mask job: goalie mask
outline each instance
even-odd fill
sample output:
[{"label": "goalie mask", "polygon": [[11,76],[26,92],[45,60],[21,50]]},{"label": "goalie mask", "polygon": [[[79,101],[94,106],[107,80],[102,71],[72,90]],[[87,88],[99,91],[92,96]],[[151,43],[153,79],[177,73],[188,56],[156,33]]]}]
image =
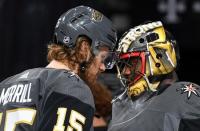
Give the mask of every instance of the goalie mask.
[{"label": "goalie mask", "polygon": [[176,68],[177,64],[177,60],[179,59],[179,55],[177,47],[176,42],[168,32],[164,28],[161,22],[157,21],[158,22],[153,22],[137,26],[131,29],[127,32],[121,37],[117,51],[119,52],[119,61],[117,65],[118,75],[121,81],[124,86],[128,86],[128,96],[137,96],[147,90],[151,91],[155,91],[159,84],[161,80],[160,78],[165,75],[170,73]]}]

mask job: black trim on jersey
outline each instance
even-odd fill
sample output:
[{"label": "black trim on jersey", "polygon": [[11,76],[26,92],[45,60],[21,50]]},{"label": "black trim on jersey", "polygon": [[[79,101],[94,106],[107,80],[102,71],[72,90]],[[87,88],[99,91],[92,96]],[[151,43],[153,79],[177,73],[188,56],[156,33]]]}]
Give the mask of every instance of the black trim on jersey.
[{"label": "black trim on jersey", "polygon": [[198,119],[193,119],[195,120],[187,119],[183,119],[180,121],[179,130],[177,131],[200,131],[200,118]]},{"label": "black trim on jersey", "polygon": [[[69,119],[71,111],[72,110],[74,110],[78,112],[83,115],[86,119],[85,124],[81,126],[83,126],[83,131],[89,131],[92,125],[93,117],[94,113],[94,109],[89,105],[76,98],[72,96],[66,95],[59,93],[53,92],[48,98],[47,102],[45,103],[44,107],[41,112],[41,120],[38,120],[41,122],[37,125],[39,126],[39,131],[52,131],[54,127],[54,125],[56,125],[58,114],[57,116],[57,111],[59,107],[63,107],[67,108],[67,111],[64,124],[66,131],[66,129],[69,124]],[[83,123],[79,122],[77,123],[81,124]]]}]

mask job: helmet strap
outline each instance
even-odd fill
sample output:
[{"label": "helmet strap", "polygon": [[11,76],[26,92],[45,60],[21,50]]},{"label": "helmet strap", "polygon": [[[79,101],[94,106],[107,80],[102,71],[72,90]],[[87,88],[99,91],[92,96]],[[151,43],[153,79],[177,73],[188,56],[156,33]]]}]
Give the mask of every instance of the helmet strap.
[{"label": "helmet strap", "polygon": [[81,63],[80,64],[80,69],[81,73],[84,73],[86,70],[89,64],[90,66],[91,62],[93,62],[95,56],[92,54],[92,56],[90,56],[89,60],[86,60]]},{"label": "helmet strap", "polygon": [[85,61],[83,61],[80,65],[80,70],[83,74],[85,71],[87,66],[87,62]]}]

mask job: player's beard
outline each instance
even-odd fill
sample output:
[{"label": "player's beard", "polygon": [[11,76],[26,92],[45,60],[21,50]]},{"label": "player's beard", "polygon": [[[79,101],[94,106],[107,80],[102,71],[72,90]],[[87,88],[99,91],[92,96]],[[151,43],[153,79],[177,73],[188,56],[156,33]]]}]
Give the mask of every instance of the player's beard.
[{"label": "player's beard", "polygon": [[80,77],[84,80],[91,90],[92,93],[94,97],[95,104],[96,110],[100,116],[106,117],[110,115],[111,113],[111,107],[112,109],[111,102],[112,98],[111,93],[106,89],[107,88],[96,80],[101,72],[94,66],[96,66],[95,59],[87,66],[85,72],[80,73]]},{"label": "player's beard", "polygon": [[88,86],[94,85],[96,82],[99,74],[100,74],[99,70],[95,67],[96,60],[94,59],[89,63],[87,64],[84,71],[80,71],[80,77],[85,81]]}]

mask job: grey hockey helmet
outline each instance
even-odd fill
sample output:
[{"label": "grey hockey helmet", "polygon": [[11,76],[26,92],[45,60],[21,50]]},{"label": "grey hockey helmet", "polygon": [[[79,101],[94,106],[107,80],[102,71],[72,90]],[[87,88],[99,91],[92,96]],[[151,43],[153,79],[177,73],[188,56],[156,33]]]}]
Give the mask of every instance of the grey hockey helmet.
[{"label": "grey hockey helmet", "polygon": [[98,11],[89,7],[85,6],[79,6],[69,10],[60,16],[55,27],[54,36],[53,42],[62,44],[66,45],[69,48],[73,48],[75,45],[77,37],[82,36],[87,36],[92,42],[92,50],[95,55],[97,50],[98,52],[98,47],[101,46],[106,46],[111,50],[113,50],[116,44],[117,39],[117,35],[116,31],[112,25],[112,22],[106,17]]}]

